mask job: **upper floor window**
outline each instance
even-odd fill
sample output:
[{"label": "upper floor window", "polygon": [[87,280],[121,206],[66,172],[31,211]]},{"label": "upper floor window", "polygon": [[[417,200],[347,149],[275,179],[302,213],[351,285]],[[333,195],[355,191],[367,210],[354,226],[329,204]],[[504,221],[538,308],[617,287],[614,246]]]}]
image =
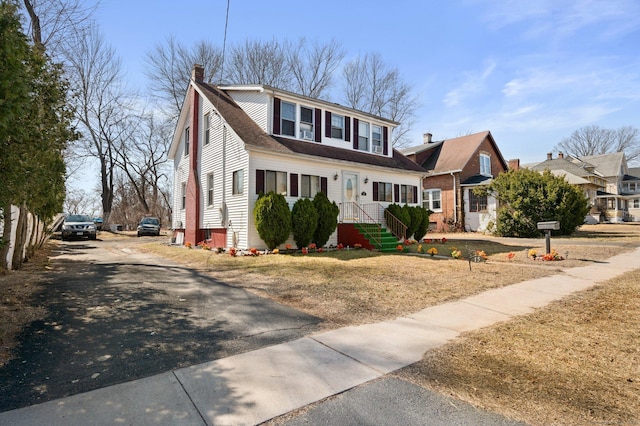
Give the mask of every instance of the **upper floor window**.
[{"label": "upper floor window", "polygon": [[314,111],[312,108],[301,106],[300,109],[300,138],[306,140],[314,140],[314,122],[313,124]]},{"label": "upper floor window", "polygon": [[370,127],[369,123],[360,121],[358,124],[358,150],[369,151],[369,135]]},{"label": "upper floor window", "polygon": [[481,154],[479,155],[480,165],[480,174],[486,176],[492,176],[491,171],[491,160],[489,155],[485,154]]},{"label": "upper floor window", "polygon": [[244,174],[242,169],[233,172],[233,179],[232,186],[233,184],[232,190],[232,194],[236,195],[237,194],[243,194],[244,180]]},{"label": "upper floor window", "polygon": [[285,172],[265,170],[265,194],[272,191],[279,194],[287,196],[287,173]]},{"label": "upper floor window", "polygon": [[185,129],[185,134],[184,132],[185,141],[184,145],[185,149],[184,151],[184,155],[187,156],[189,155],[190,133],[190,128],[188,127],[186,128]]},{"label": "upper floor window", "polygon": [[331,137],[335,139],[344,139],[344,116],[339,115],[335,114],[331,114]]},{"label": "upper floor window", "polygon": [[214,179],[213,181],[214,176],[213,172],[207,174],[207,206],[212,206],[213,204],[213,191]]},{"label": "upper floor window", "polygon": [[302,197],[313,198],[317,193],[321,191],[321,180],[319,176],[307,175],[301,174],[301,186],[300,188]]},{"label": "upper floor window", "polygon": [[184,181],[181,185],[181,209],[183,209],[183,211],[186,207],[186,184]]},{"label": "upper floor window", "polygon": [[372,152],[382,154],[383,152],[383,144],[382,131],[382,127],[374,125],[372,125],[372,137],[371,141],[372,147]]},{"label": "upper floor window", "polygon": [[296,105],[292,103],[282,101],[281,104],[281,134],[291,136],[295,136],[296,112]]},{"label": "upper floor window", "polygon": [[434,212],[442,212],[441,199],[441,189],[428,189],[423,191],[423,207]]},{"label": "upper floor window", "polygon": [[204,142],[203,140],[204,145],[205,145],[209,144],[210,140],[210,115],[208,112],[204,117]]}]

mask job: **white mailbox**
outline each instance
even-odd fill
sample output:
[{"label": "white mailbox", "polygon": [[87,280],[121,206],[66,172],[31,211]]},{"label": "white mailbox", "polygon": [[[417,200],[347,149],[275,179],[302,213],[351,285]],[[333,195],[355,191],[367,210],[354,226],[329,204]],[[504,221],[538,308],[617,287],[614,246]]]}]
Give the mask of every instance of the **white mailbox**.
[{"label": "white mailbox", "polygon": [[544,222],[537,222],[537,229],[540,230],[559,230],[560,228],[560,222],[558,221],[548,221]]}]

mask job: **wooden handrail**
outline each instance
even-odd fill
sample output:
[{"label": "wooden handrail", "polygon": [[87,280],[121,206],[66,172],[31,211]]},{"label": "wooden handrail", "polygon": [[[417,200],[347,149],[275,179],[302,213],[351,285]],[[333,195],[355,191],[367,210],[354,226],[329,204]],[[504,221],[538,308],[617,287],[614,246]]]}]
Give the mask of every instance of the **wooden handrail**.
[{"label": "wooden handrail", "polygon": [[407,237],[406,232],[408,227],[395,216],[383,207],[379,206],[382,211],[382,215],[385,220],[387,229],[398,239],[403,240]]}]

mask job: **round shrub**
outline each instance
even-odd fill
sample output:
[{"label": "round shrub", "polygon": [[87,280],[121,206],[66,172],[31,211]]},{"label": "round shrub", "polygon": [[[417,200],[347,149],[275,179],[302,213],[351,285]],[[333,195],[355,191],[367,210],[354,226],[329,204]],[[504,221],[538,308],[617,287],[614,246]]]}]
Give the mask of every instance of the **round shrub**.
[{"label": "round shrub", "polygon": [[294,205],[291,213],[293,238],[298,248],[306,247],[313,239],[318,223],[318,213],[312,201],[308,198],[300,198]]},{"label": "round shrub", "polygon": [[313,199],[313,204],[318,214],[318,223],[314,235],[313,240],[318,247],[323,247],[326,243],[337,227],[339,211],[339,208],[335,202],[331,202],[323,192],[318,192]]},{"label": "round shrub", "polygon": [[256,228],[261,238],[267,245],[270,250],[275,248],[287,240],[291,232],[291,214],[287,202],[282,194],[277,194],[272,191],[267,194],[260,196],[256,202],[253,213]]}]

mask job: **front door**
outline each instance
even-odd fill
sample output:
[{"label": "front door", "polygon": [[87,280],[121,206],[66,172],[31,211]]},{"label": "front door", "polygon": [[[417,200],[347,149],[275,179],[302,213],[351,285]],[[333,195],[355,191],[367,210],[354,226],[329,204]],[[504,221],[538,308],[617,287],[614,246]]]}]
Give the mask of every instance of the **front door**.
[{"label": "front door", "polygon": [[343,172],[343,202],[346,203],[352,202],[354,203],[358,203],[359,197],[358,174],[350,172]]}]

